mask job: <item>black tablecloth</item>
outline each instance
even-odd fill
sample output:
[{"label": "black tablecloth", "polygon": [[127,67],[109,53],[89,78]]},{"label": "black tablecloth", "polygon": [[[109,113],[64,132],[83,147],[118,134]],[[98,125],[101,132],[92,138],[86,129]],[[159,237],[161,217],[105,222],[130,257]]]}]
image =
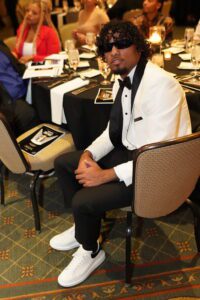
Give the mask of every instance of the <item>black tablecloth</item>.
[{"label": "black tablecloth", "polygon": [[[110,104],[94,104],[94,100],[97,94],[99,87],[104,87],[100,85],[94,88],[75,96],[71,93],[65,93],[63,100],[63,106],[66,117],[68,123],[68,127],[72,134],[77,149],[83,149],[89,145],[106,127],[112,105]],[[45,82],[40,84],[33,81],[32,90],[32,98],[33,104],[37,111],[41,121],[46,122],[51,122],[50,92]],[[192,121],[193,132],[197,130],[198,126],[200,127],[200,92],[191,93],[186,94]],[[176,74],[181,75],[187,74],[189,72],[184,70],[179,70],[175,67],[181,62],[177,55],[173,55],[173,60],[165,62],[165,69]],[[98,81],[102,80],[102,76],[98,76]]]}]

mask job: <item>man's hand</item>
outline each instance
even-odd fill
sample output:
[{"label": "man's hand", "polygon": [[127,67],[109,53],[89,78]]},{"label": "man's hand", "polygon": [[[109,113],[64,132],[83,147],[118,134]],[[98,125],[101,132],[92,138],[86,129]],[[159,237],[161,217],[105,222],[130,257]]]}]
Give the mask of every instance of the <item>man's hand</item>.
[{"label": "man's hand", "polygon": [[84,152],[80,159],[80,161],[78,167],[75,171],[76,179],[77,179],[79,183],[83,185],[83,187],[89,187],[98,186],[107,182],[113,181],[113,180],[117,179],[117,177],[114,171],[114,169],[107,169],[105,170],[101,168],[100,167],[92,158],[91,154],[87,151],[85,152]]}]

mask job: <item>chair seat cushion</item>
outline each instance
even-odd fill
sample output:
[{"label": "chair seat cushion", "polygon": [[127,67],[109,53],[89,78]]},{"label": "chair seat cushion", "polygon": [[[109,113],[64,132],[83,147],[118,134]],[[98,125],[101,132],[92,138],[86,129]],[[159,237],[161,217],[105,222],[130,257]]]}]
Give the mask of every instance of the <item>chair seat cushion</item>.
[{"label": "chair seat cushion", "polygon": [[35,155],[33,156],[22,150],[25,157],[30,166],[30,170],[34,171],[38,170],[47,171],[54,168],[54,160],[59,156],[64,153],[72,151],[76,150],[75,149],[75,147],[71,133],[68,132],[55,125],[49,124],[41,124],[37,126],[26,132],[18,137],[17,140],[18,143],[37,130],[43,126],[47,126],[60,131],[64,132],[65,134],[47,146]]}]

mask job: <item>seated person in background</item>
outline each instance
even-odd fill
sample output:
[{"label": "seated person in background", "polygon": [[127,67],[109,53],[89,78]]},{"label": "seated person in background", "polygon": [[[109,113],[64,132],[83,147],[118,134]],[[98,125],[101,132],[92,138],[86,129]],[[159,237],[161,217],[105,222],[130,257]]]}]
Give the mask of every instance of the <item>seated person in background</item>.
[{"label": "seated person in background", "polygon": [[194,35],[194,40],[196,41],[200,41],[200,19],[196,27]]},{"label": "seated person in background", "polygon": [[[27,103],[24,99],[26,95],[27,89],[26,83],[22,80],[22,76],[26,67],[20,63],[12,54],[7,46],[0,40],[0,87],[1,91],[0,102],[0,111],[5,115],[13,130],[16,136],[20,135],[27,130],[39,124],[39,121],[34,110],[32,106]],[[5,92],[8,96],[4,97]]]},{"label": "seated person in background", "polygon": [[58,35],[50,19],[50,10],[51,8],[49,0],[42,0],[44,1],[36,0],[31,0],[27,8],[26,14],[24,19],[18,30],[17,37],[16,47],[14,50],[14,54],[22,63],[26,63],[29,61],[42,61],[47,56],[54,53],[58,53],[60,50],[60,43]]},{"label": "seated person in background", "polygon": [[88,32],[92,32],[96,35],[98,34],[100,30],[102,25],[103,25],[109,21],[109,19],[105,11],[97,6],[97,1],[95,0],[82,0],[83,2],[83,9],[79,12],[78,21],[78,25],[77,29],[73,31],[72,35],[74,39],[78,42],[78,44],[82,45],[86,43],[86,33]]},{"label": "seated person in background", "polygon": [[173,21],[171,17],[166,17],[162,15],[160,11],[162,7],[162,5],[164,1],[162,0],[143,0],[143,13],[142,15],[137,17],[132,20],[133,24],[136,25],[141,32],[143,34],[145,38],[149,38],[149,28],[152,26],[160,25],[164,25],[165,26],[166,34],[166,39],[170,39],[172,38],[173,28]]},{"label": "seated person in background", "polygon": [[107,13],[110,19],[122,19],[123,16],[125,12],[126,12],[133,9],[141,9],[142,7],[142,0],[117,0],[115,4],[107,11]]},{"label": "seated person in background", "polygon": [[97,43],[99,55],[103,57],[109,65],[113,73],[120,75],[121,81],[116,80],[113,86],[113,96],[114,100],[107,128],[85,151],[77,151],[61,155],[55,162],[55,170],[63,192],[65,203],[72,206],[74,225],[69,229],[51,239],[50,244],[52,248],[59,250],[70,250],[74,248],[78,248],[69,264],[58,277],[58,282],[61,286],[68,287],[76,285],[85,280],[105,259],[105,254],[98,241],[101,229],[101,220],[106,211],[129,206],[131,202],[133,189],[132,181],[133,171],[133,156],[138,148],[146,144],[152,143],[183,136],[191,133],[191,125],[189,112],[184,92],[178,81],[162,69],[158,67],[148,60],[149,54],[149,47],[143,36],[131,22],[123,22],[117,21],[106,24],[101,31]]}]

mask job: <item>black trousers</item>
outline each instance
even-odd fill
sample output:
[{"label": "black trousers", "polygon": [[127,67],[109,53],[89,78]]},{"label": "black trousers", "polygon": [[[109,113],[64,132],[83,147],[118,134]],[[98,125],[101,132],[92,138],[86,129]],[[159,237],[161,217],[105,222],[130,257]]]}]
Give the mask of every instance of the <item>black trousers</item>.
[{"label": "black trousers", "polygon": [[[75,177],[74,172],[77,167],[82,151],[77,151],[65,154],[56,159],[55,164],[55,170],[64,195],[65,204],[72,207],[75,225],[75,236],[78,242],[83,245],[84,250],[95,250],[97,245],[97,240],[99,236],[101,227],[101,220],[106,211],[129,206],[132,200],[133,186],[131,185],[127,187],[124,182],[114,181],[95,187],[83,188],[77,181]],[[116,165],[133,159],[133,153],[124,148],[116,148],[97,163],[104,169],[112,167]]]}]

